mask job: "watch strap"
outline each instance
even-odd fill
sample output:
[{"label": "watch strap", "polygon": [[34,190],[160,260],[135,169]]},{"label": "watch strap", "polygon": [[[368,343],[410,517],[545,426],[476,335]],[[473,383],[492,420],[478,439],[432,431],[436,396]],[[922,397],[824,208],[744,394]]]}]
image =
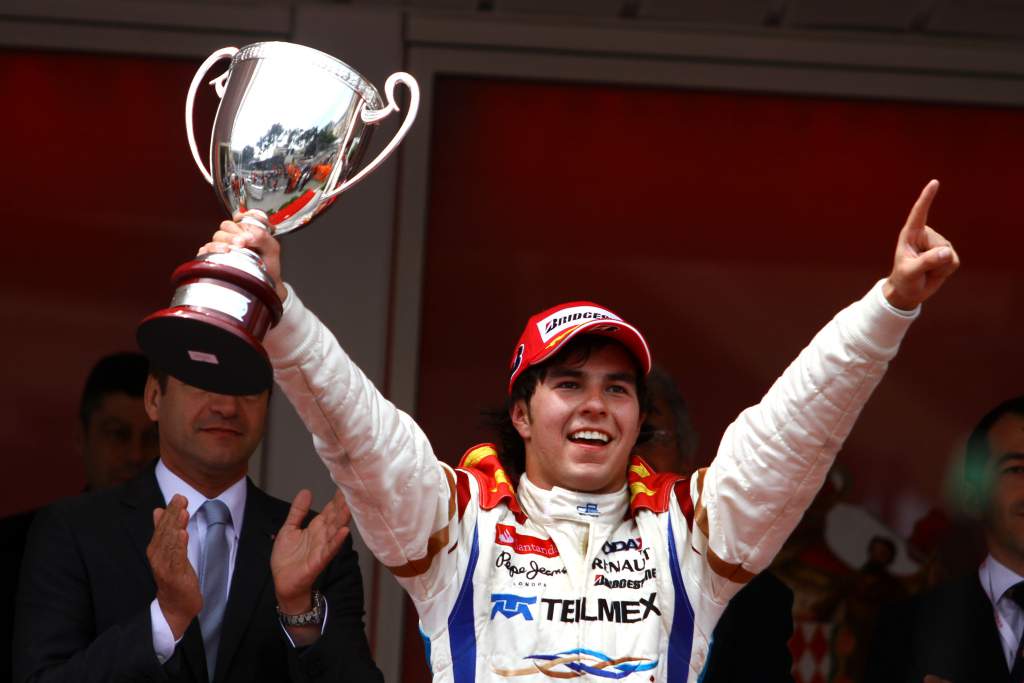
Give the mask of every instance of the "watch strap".
[{"label": "watch strap", "polygon": [[296,626],[319,625],[323,623],[324,613],[323,596],[319,590],[314,590],[312,597],[313,607],[308,611],[297,614],[289,614],[285,613],[277,606],[277,613],[281,623],[285,626]]}]

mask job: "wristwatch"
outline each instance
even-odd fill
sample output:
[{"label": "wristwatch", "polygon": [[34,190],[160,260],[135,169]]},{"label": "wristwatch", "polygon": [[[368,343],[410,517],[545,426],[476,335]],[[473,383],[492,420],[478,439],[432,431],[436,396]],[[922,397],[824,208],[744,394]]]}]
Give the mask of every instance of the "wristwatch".
[{"label": "wristwatch", "polygon": [[284,626],[296,626],[319,625],[323,624],[324,612],[323,597],[319,590],[314,590],[312,596],[313,607],[308,611],[297,614],[290,614],[284,613],[278,605],[276,608],[279,619]]}]

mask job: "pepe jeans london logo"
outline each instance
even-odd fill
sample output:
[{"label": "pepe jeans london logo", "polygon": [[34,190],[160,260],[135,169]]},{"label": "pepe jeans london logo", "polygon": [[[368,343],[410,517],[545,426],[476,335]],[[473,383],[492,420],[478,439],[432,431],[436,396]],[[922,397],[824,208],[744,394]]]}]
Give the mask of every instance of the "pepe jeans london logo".
[{"label": "pepe jeans london logo", "polygon": [[592,306],[577,306],[560,310],[545,318],[537,323],[538,329],[542,342],[547,342],[554,337],[569,328],[595,320],[602,320],[621,321],[621,319],[613,315],[607,310]]},{"label": "pepe jeans london logo", "polygon": [[515,563],[512,553],[502,550],[495,562],[495,568],[505,569],[511,579],[524,579],[529,582],[539,578],[550,577],[567,574],[567,569],[563,567],[553,569],[542,566],[535,560],[530,560],[526,566]]}]

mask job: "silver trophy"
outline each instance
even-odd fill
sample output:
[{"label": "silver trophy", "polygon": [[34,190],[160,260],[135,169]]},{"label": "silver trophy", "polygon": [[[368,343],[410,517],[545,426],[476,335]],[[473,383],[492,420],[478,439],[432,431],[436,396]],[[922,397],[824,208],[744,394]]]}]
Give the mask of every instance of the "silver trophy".
[{"label": "silver trophy", "polygon": [[[189,144],[197,165],[231,216],[238,211],[262,210],[267,220],[243,219],[279,236],[303,227],[390,156],[413,124],[419,105],[419,89],[414,77],[401,71],[390,75],[385,84],[386,101],[375,87],[349,66],[325,53],[293,43],[268,42],[215,51],[200,67],[191,83],[186,101],[186,127]],[[235,249],[226,254],[205,254],[177,268],[171,277],[175,291],[170,306],[147,317],[138,327],[137,341],[155,366],[193,386],[220,393],[253,395],[269,387],[272,381],[271,367],[261,343],[266,331],[280,320],[281,304],[260,257],[247,249]],[[224,57],[232,59],[228,71],[210,81],[221,100],[213,127],[208,163],[202,162],[192,126],[195,95],[211,67]],[[396,110],[395,89],[400,82],[410,90],[408,110],[398,132],[371,162],[361,165],[375,126]]]}]

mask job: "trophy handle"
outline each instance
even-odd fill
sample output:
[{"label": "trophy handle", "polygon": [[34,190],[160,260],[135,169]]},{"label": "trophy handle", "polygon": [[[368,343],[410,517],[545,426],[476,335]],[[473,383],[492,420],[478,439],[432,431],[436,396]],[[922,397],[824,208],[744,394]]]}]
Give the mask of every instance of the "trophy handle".
[{"label": "trophy handle", "polygon": [[[376,124],[395,111],[399,110],[395,102],[395,88],[398,83],[404,84],[410,90],[410,98],[408,111],[398,131],[389,143],[373,160],[347,181],[325,193],[324,199],[332,198],[349,189],[374,170],[390,156],[401,142],[411,127],[418,111],[420,95],[418,84],[414,77],[405,72],[397,72],[390,75],[385,84],[387,106],[381,109],[362,109],[361,120],[367,124]],[[332,178],[332,184],[338,181]],[[340,173],[340,163],[337,167]]]},{"label": "trophy handle", "polygon": [[[200,157],[197,147],[193,127],[193,115],[194,99],[201,81],[213,64],[225,57],[233,57],[239,50],[234,47],[225,47],[216,51],[209,56],[198,69],[190,85],[186,100],[185,121],[188,140],[193,157],[200,171],[209,184],[213,185],[212,174]],[[218,97],[223,97],[229,71],[226,72],[209,83],[215,87]]]}]

